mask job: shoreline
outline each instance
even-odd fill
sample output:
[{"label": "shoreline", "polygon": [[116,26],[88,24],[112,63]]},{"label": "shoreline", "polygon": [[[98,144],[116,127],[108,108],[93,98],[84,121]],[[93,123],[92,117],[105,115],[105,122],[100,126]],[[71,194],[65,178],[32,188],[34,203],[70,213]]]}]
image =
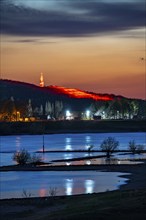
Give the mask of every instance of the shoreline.
[{"label": "shoreline", "polygon": [[35,171],[33,172],[44,171],[48,172],[51,171],[77,171],[95,171],[108,172],[112,172],[129,173],[130,175],[126,176],[128,175],[121,174],[120,177],[127,178],[128,178],[128,180],[126,184],[120,186],[118,190],[136,189],[145,188],[146,186],[146,159],[140,159],[145,163],[137,164],[118,164],[98,165],[100,164],[94,165],[69,165],[71,166],[57,165],[55,166],[50,164],[45,166],[44,165],[40,166],[25,165],[25,166],[16,165],[4,166],[0,167],[0,171],[1,173],[4,172],[16,171],[17,172],[22,171],[26,172]]},{"label": "shoreline", "polygon": [[[2,219],[15,220],[19,219],[38,220],[50,219],[51,220],[56,220],[60,219],[64,220],[71,219],[69,220],[80,219],[94,219],[92,220],[101,219],[105,220],[110,219],[128,220],[131,219],[135,220],[138,219],[145,219],[146,215],[146,211],[145,207],[146,203],[146,160],[143,160],[144,164],[126,165],[112,165],[78,165],[70,166],[44,167],[40,167],[42,171],[60,170],[60,172],[64,170],[68,171],[75,170],[98,170],[104,172],[120,172],[119,177],[128,179],[124,184],[120,185],[118,189],[111,191],[88,194],[83,194],[67,196],[58,196],[36,197],[31,197],[6,199],[0,199],[1,213]],[[39,172],[38,167],[29,167],[29,171],[28,171],[28,167],[23,167],[23,171],[27,172],[32,171]],[[11,166],[11,170],[16,171],[22,171],[22,168],[22,167]],[[10,171],[10,166],[7,166],[7,171]],[[3,171],[0,172],[6,171],[6,167],[3,167]],[[125,175],[125,173],[129,174],[131,175]]]}]

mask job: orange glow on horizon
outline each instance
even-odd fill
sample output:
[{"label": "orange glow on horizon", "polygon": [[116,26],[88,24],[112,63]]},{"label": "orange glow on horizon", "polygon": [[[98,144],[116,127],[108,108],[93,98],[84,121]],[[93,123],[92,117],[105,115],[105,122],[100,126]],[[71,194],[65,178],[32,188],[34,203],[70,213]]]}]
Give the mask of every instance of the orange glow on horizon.
[{"label": "orange glow on horizon", "polygon": [[48,86],[48,88],[50,88],[54,90],[56,91],[54,92],[61,93],[67,95],[72,98],[83,99],[92,99],[98,101],[96,100],[101,101],[108,101],[113,100],[113,97],[106,95],[101,95],[87,92],[79,90],[80,89],[67,88],[59,86],[57,86],[51,85],[53,86]]}]

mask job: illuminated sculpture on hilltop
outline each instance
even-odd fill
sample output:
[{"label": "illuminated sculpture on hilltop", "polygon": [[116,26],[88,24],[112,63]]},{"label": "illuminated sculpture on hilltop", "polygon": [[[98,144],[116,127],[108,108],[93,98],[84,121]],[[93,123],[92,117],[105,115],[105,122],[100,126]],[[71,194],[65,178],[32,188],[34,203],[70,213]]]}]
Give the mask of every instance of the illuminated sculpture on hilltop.
[{"label": "illuminated sculpture on hilltop", "polygon": [[41,73],[40,80],[40,87],[44,87],[44,84],[43,73]]}]

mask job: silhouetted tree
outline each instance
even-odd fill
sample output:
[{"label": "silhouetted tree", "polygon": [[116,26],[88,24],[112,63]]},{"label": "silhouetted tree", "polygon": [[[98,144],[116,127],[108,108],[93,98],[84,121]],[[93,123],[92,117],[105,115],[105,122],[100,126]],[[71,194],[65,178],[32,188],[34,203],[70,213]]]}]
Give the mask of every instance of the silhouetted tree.
[{"label": "silhouetted tree", "polygon": [[114,139],[116,138],[110,137],[109,137],[103,141],[100,146],[101,150],[104,152],[106,152],[106,157],[109,158],[110,158],[111,154],[116,150],[119,144],[119,142]]}]

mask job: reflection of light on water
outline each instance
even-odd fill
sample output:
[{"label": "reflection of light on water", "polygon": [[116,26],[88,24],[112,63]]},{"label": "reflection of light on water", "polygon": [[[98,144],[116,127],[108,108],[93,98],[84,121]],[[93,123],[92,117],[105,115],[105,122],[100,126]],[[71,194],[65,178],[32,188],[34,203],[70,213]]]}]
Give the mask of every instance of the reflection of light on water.
[{"label": "reflection of light on water", "polygon": [[87,144],[91,142],[91,137],[90,136],[86,136],[85,139],[85,140]]},{"label": "reflection of light on water", "polygon": [[65,150],[72,150],[71,142],[71,138],[65,138],[65,142],[66,146],[65,144]]},{"label": "reflection of light on water", "polygon": [[42,197],[48,196],[47,195],[47,193],[46,189],[43,188],[39,190],[39,196]]},{"label": "reflection of light on water", "polygon": [[65,146],[65,150],[72,150],[72,146],[68,144]]},{"label": "reflection of light on water", "polygon": [[91,165],[91,161],[89,160],[87,160],[86,163],[87,165]]},{"label": "reflection of light on water", "polygon": [[71,142],[71,138],[65,138],[65,141],[67,144]]},{"label": "reflection of light on water", "polygon": [[66,179],[66,184],[65,185],[66,191],[66,195],[72,195],[73,183],[73,179]]},{"label": "reflection of light on water", "polygon": [[71,165],[71,162],[66,162],[67,167],[68,166]]},{"label": "reflection of light on water", "polygon": [[88,150],[90,146],[91,145],[85,145],[85,150]]},{"label": "reflection of light on water", "polygon": [[16,138],[16,148],[18,152],[20,149],[21,143],[21,139],[18,135]]},{"label": "reflection of light on water", "polygon": [[95,184],[93,180],[85,180],[85,193],[93,193],[94,188],[94,184]]},{"label": "reflection of light on water", "polygon": [[64,154],[64,159],[72,159],[72,153],[67,153],[69,154]]}]

